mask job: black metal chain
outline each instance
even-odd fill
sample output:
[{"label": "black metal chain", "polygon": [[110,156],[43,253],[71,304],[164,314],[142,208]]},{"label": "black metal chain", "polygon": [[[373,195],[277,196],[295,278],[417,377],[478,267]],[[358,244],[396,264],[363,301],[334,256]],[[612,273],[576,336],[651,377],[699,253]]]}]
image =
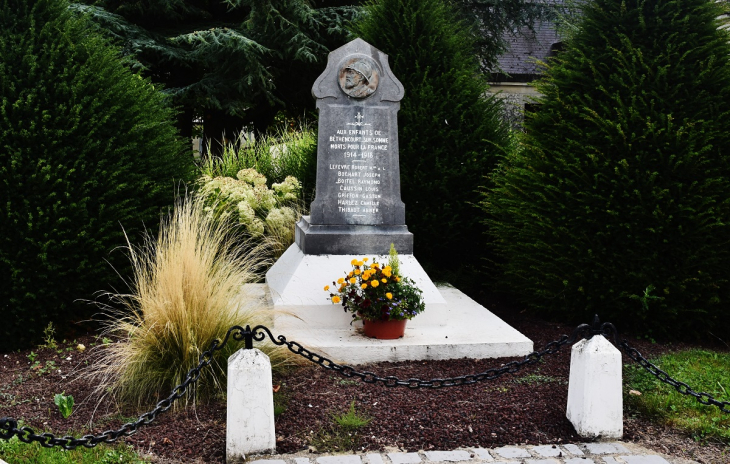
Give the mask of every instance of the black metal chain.
[{"label": "black metal chain", "polygon": [[131,436],[141,426],[150,424],[158,415],[170,409],[173,402],[183,396],[189,386],[197,381],[201,374],[201,369],[211,364],[214,352],[223,348],[231,337],[237,341],[245,340],[245,348],[252,349],[254,340],[263,341],[267,336],[276,345],[281,346],[285,345],[290,351],[326,369],[334,371],[345,377],[356,377],[368,384],[381,383],[387,387],[430,388],[439,388],[469,385],[488,380],[492,380],[508,373],[514,374],[524,367],[539,362],[543,356],[556,353],[565,345],[571,345],[580,339],[601,335],[611,337],[615,345],[620,347],[628,356],[661,381],[670,385],[683,394],[693,396],[702,404],[716,406],[723,412],[730,413],[730,402],[720,402],[706,392],[695,392],[685,383],[674,379],[655,365],[650,362],[624,340],[619,344],[617,340],[617,331],[611,323],[600,323],[596,315],[592,325],[582,324],[577,327],[570,337],[563,335],[558,339],[549,343],[540,351],[534,351],[526,356],[520,361],[511,361],[497,368],[492,368],[480,373],[448,378],[436,378],[428,380],[413,378],[403,380],[393,376],[380,377],[371,371],[359,371],[348,365],[342,365],[309,350],[295,341],[287,341],[283,334],[275,337],[266,326],[260,325],[253,328],[237,326],[231,327],[222,341],[214,340],[209,349],[200,355],[199,364],[188,372],[185,381],[174,388],[167,398],[157,403],[155,409],[140,416],[137,421],[127,423],[117,430],[108,430],[98,435],[87,435],[80,438],[75,438],[71,436],[57,437],[49,433],[37,434],[29,427],[18,428],[17,420],[10,418],[0,418],[0,439],[8,440],[15,436],[25,443],[38,442],[41,446],[49,448],[57,446],[69,450],[82,446],[91,448],[100,443],[112,443],[122,436]]},{"label": "black metal chain", "polygon": [[687,384],[673,378],[657,366],[646,359],[639,351],[632,347],[624,340],[619,345],[626,355],[662,382],[672,386],[681,394],[694,397],[702,404],[715,406],[725,413],[730,413],[730,401],[720,401],[716,399],[711,395],[705,392],[696,392]]},{"label": "black metal chain", "polygon": [[474,384],[478,382],[495,379],[507,373],[515,373],[525,366],[539,362],[544,355],[556,353],[563,345],[571,345],[580,339],[589,339],[596,335],[602,335],[612,340],[614,345],[622,349],[628,356],[661,381],[672,386],[680,393],[694,397],[703,405],[714,405],[724,412],[730,413],[730,402],[719,401],[706,392],[696,392],[685,383],[672,378],[658,367],[650,362],[637,350],[629,346],[626,339],[619,343],[617,339],[617,330],[612,323],[601,323],[596,314],[592,325],[580,324],[569,337],[564,335],[557,340],[550,342],[540,351],[534,351],[524,357],[522,361],[512,361],[498,368],[490,369],[481,373],[448,378],[439,378],[428,380],[413,378],[403,380],[393,376],[380,377],[370,371],[358,371],[347,365],[340,365],[323,356],[310,351],[297,342],[289,341],[283,336],[276,337],[264,326],[258,326],[253,329],[252,338],[260,341],[264,339],[264,332],[277,345],[286,345],[290,351],[303,357],[314,363],[348,378],[358,377],[365,383],[371,384],[379,382],[388,387],[404,386],[412,389],[423,388],[439,388]]},{"label": "black metal chain", "polygon": [[326,369],[334,371],[345,377],[351,378],[356,377],[368,384],[381,383],[387,387],[407,387],[412,389],[423,388],[438,388],[468,385],[483,381],[495,379],[507,373],[515,373],[524,367],[539,362],[544,355],[556,353],[563,345],[570,345],[582,338],[591,337],[601,332],[596,332],[596,328],[586,324],[581,324],[576,328],[571,336],[563,335],[557,340],[550,342],[540,351],[534,351],[526,356],[520,361],[511,361],[497,368],[492,368],[480,373],[448,378],[436,378],[428,380],[413,378],[403,380],[393,376],[380,377],[371,371],[359,371],[348,365],[340,365],[322,355],[314,353],[295,341],[287,341],[285,337],[281,335],[275,337],[267,327],[259,325],[253,328],[250,336],[259,342],[268,336],[274,344],[281,346],[285,345],[292,352]]}]

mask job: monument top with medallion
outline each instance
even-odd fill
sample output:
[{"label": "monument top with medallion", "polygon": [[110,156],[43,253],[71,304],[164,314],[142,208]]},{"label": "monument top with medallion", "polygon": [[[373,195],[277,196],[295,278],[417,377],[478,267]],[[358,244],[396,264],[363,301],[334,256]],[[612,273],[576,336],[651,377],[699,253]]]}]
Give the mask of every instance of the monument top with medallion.
[{"label": "monument top with medallion", "polygon": [[413,239],[405,224],[405,208],[400,196],[400,180],[397,115],[404,92],[403,86],[393,74],[388,64],[387,56],[361,39],[356,39],[329,54],[327,67],[314,84],[312,91],[319,114],[316,197],[311,205],[311,214],[297,224],[296,242],[305,254],[343,254],[386,253],[393,242],[400,253],[412,253]]}]

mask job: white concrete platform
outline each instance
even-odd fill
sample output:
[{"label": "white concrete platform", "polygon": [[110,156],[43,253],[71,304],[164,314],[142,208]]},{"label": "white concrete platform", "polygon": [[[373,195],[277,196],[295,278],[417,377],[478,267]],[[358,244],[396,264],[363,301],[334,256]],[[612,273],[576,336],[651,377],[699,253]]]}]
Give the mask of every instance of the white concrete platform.
[{"label": "white concrete platform", "polygon": [[[352,258],[362,259],[366,256],[342,255],[305,255],[295,243],[277,261],[266,274],[266,285],[249,285],[245,292],[258,292],[265,304],[272,308],[273,332],[338,362],[353,365],[389,361],[458,359],[466,357],[475,359],[524,356],[533,351],[533,342],[454,287],[435,285],[413,255],[399,255],[401,274],[413,280],[422,291],[426,310],[408,322],[404,337],[396,340],[377,340],[362,335],[362,323],[358,321],[351,325],[352,317],[341,305],[332,304],[323,288],[352,270]],[[382,264],[388,262],[388,256],[368,256]]]},{"label": "white concrete platform", "polygon": [[274,310],[273,335],[284,335],[287,340],[299,342],[308,348],[337,362],[354,365],[386,361],[427,360],[442,360],[464,358],[476,359],[523,356],[533,351],[532,341],[454,287],[448,286],[437,287],[445,302],[438,304],[427,304],[425,312],[408,321],[404,338],[394,340],[379,340],[366,337],[361,333],[361,321],[350,325],[351,316],[343,310],[341,305],[272,305],[265,285],[259,284],[249,290],[259,292]]},{"label": "white concrete platform", "polygon": [[[389,256],[355,255],[305,255],[296,244],[292,244],[270,269],[266,275],[266,282],[269,287],[274,305],[279,306],[302,305],[332,305],[328,298],[330,294],[322,289],[327,285],[333,286],[333,282],[352,270],[351,260],[356,259],[361,259],[365,257],[387,265]],[[401,254],[399,257],[401,273],[414,281],[423,294],[425,303],[445,303],[443,298],[414,256]]]}]

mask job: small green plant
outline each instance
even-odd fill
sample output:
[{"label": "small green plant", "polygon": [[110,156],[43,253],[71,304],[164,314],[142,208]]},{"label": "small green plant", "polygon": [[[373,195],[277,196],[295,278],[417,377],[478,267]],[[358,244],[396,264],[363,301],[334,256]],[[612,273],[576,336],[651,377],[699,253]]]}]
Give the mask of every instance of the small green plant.
[{"label": "small green plant", "polygon": [[[661,423],[687,431],[698,439],[717,438],[730,445],[730,415],[723,413],[715,407],[702,405],[694,397],[683,395],[670,386],[661,382],[638,365],[625,365],[626,389],[625,402],[630,409],[655,419]],[[719,353],[701,350],[689,350],[663,355],[651,361],[675,379],[685,382],[695,391],[708,393],[720,401],[730,401],[728,390],[730,383],[730,353]]]},{"label": "small green plant", "polygon": [[31,364],[34,364],[36,359],[37,355],[38,354],[33,351],[31,351],[27,356]]},{"label": "small green plant", "polygon": [[274,410],[274,414],[276,418],[285,412],[288,406],[288,400],[289,400],[288,396],[281,392],[276,392],[273,396]]},{"label": "small green plant", "polygon": [[389,254],[389,266],[391,267],[392,271],[395,275],[400,275],[400,261],[397,252],[393,243],[391,243]]},{"label": "small green plant", "polygon": [[360,384],[360,380],[346,379],[336,379],[336,384],[340,386],[352,386]]},{"label": "small green plant", "polygon": [[355,400],[350,403],[349,409],[345,412],[340,414],[333,413],[331,416],[333,422],[327,427],[320,428],[311,440],[312,444],[321,452],[332,451],[347,451],[356,449],[359,442],[359,430],[369,424],[371,419],[357,412],[355,408]]},{"label": "small green plant", "polygon": [[72,414],[74,405],[74,400],[73,396],[69,395],[65,395],[65,392],[63,392],[54,396],[54,403],[58,407],[59,411],[64,419],[66,419]]},{"label": "small green plant", "polygon": [[57,368],[55,361],[51,360],[47,360],[44,367],[40,367],[40,363],[37,363],[36,367],[38,370],[38,375],[42,375],[54,370]]},{"label": "small green plant", "polygon": [[530,374],[525,376],[513,379],[512,381],[515,383],[520,384],[534,385],[548,383],[567,383],[565,380],[550,376],[543,375],[539,374]]},{"label": "small green plant", "polygon": [[339,415],[333,415],[333,419],[336,424],[343,429],[349,432],[357,430],[367,425],[371,422],[371,419],[359,413],[355,409],[355,400],[351,401],[348,411]]},{"label": "small green plant", "polygon": [[54,337],[55,335],[55,329],[53,325],[53,322],[49,322],[47,327],[43,330],[44,336],[43,335],[44,343],[38,346],[42,349],[44,348],[52,350],[58,349],[58,345]]}]

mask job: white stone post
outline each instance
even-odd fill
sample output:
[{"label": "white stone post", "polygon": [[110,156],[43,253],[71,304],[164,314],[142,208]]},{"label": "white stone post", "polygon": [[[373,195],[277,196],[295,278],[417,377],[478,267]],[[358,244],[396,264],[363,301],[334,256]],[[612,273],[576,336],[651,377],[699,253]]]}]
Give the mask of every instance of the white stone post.
[{"label": "white stone post", "polygon": [[275,435],[272,378],[270,359],[258,349],[240,349],[228,359],[227,390],[227,428],[226,443],[227,463],[243,462],[246,454],[271,452],[275,451]]},{"label": "white stone post", "polygon": [[579,435],[585,438],[621,438],[623,434],[622,362],[620,351],[601,335],[596,335],[589,340],[583,339],[572,347],[566,416],[571,422]]}]

